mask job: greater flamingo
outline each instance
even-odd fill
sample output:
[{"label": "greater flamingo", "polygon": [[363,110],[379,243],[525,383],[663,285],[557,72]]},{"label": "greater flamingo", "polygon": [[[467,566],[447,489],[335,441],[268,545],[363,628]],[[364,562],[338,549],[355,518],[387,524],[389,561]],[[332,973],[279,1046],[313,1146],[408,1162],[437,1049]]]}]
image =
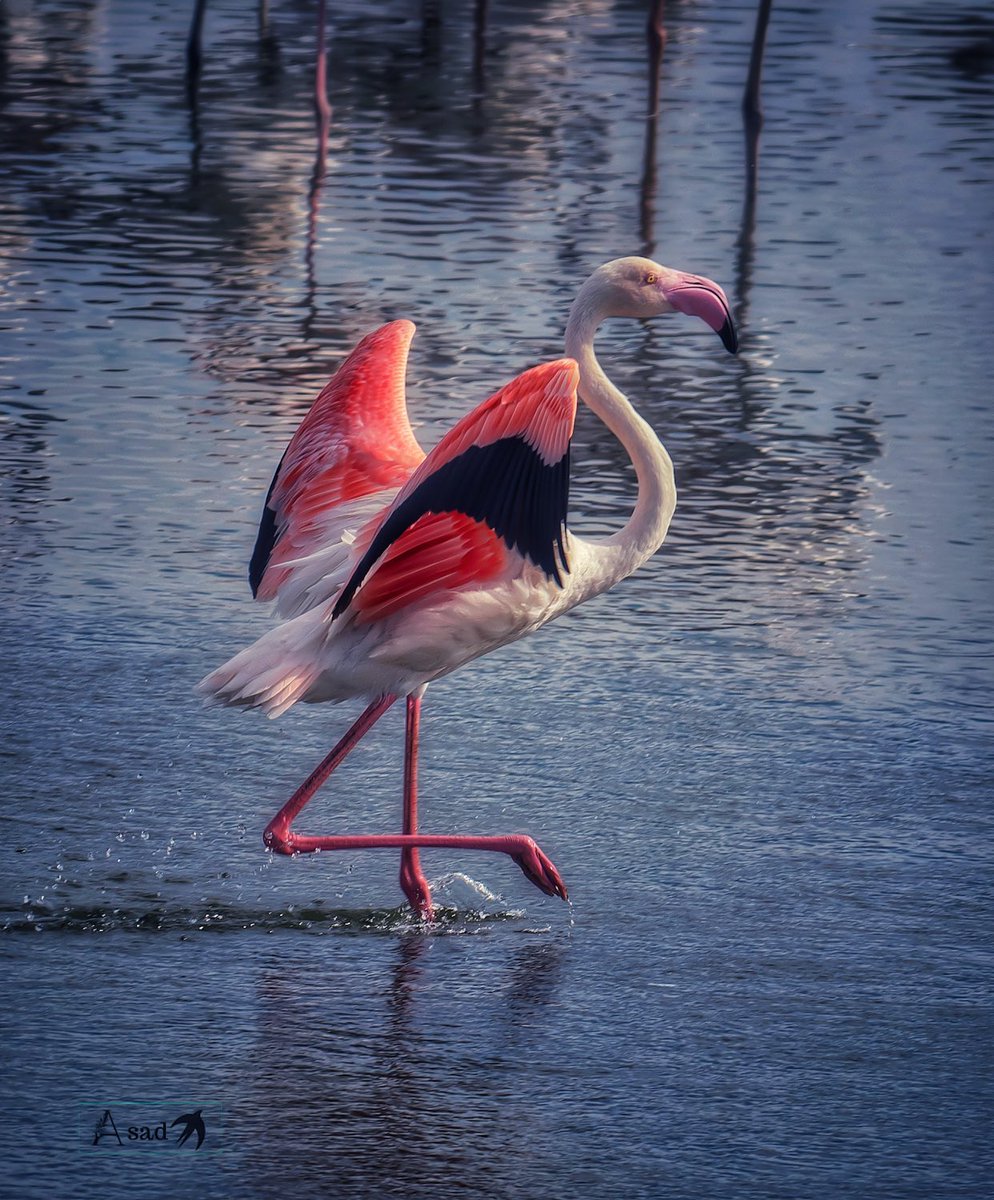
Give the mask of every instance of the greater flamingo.
[{"label": "greater flamingo", "polygon": [[[541,891],[567,899],[567,891],[554,865],[529,836],[428,836],[417,829],[417,753],[421,700],[427,685],[465,663],[536,629],[628,576],[662,544],[677,500],[671,459],[656,435],[604,373],[595,356],[592,339],[606,317],[647,318],[674,310],[702,318],[735,354],[738,340],[725,294],[716,283],[635,256],[605,263],[584,282],[569,313],[565,343],[567,357],[526,370],[467,415],[425,457],[408,422],[404,390],[406,361],[415,326],[407,320],[395,320],[363,338],[320,394],[285,451],[267,495],[249,574],[255,598],[274,602],[283,622],[201,681],[200,690],[226,704],[260,708],[274,718],[296,703],[367,697],[369,706],[267,826],[264,843],[281,854],[386,847],[401,849],[400,883],[412,908],[427,920],[433,916],[430,888],[420,867],[419,848],[448,847],[506,852]],[[406,698],[402,834],[306,837],[291,831],[290,824],[359,740],[401,695]],[[639,482],[635,511],[621,530],[600,542],[581,540],[566,527],[570,446],[578,394],[628,450]]]}]

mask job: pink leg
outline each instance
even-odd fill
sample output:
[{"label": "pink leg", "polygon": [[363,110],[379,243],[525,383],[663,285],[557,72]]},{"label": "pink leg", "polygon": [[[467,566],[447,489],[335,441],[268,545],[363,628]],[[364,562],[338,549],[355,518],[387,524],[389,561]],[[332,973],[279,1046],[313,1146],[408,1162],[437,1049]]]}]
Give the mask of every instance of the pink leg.
[{"label": "pink leg", "polygon": [[501,852],[511,857],[530,881],[546,894],[568,899],[566,887],[553,864],[530,837],[520,834],[501,836],[452,835],[446,836],[416,833],[416,754],[420,704],[413,696],[408,698],[407,739],[405,757],[405,783],[404,834],[308,836],[291,833],[289,825],[358,742],[397,699],[395,695],[386,695],[371,703],[338,744],[297,790],[266,828],[263,838],[266,845],[276,852],[289,855],[327,850],[402,849],[401,880],[404,887],[405,876],[414,894],[403,887],[414,908],[426,916],[431,912],[430,895],[415,853],[418,848],[449,848]]},{"label": "pink leg", "polygon": [[[421,698],[410,694],[407,699],[404,770],[404,800],[403,831],[405,835],[417,834],[417,761]],[[400,882],[413,910],[428,921],[433,920],[434,915],[429,885],[421,869],[418,848],[404,847],[401,853]]]},{"label": "pink leg", "polygon": [[294,793],[269,824],[263,834],[263,843],[276,852],[288,855],[319,847],[304,847],[298,844],[301,839],[290,831],[290,824],[360,740],[397,699],[396,695],[385,695],[372,702],[364,711],[335,747]]},{"label": "pink leg", "polygon": [[290,834],[287,853],[302,853],[329,850],[432,848],[451,848],[505,853],[515,861],[529,880],[548,895],[557,895],[568,900],[568,892],[556,868],[531,837],[521,834],[501,836],[402,834],[372,835],[347,835],[318,837]]}]

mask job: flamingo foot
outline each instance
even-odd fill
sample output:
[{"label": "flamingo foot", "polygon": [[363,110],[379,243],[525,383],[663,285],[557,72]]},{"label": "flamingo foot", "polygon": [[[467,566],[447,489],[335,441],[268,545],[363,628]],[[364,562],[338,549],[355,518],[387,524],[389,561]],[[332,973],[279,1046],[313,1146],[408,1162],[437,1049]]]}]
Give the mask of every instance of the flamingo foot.
[{"label": "flamingo foot", "polygon": [[526,835],[515,835],[506,839],[509,844],[507,852],[525,874],[526,878],[547,895],[557,895],[564,901],[568,900],[568,891],[558,871],[552,862],[532,838]]},{"label": "flamingo foot", "polygon": [[429,884],[420,867],[418,849],[404,848],[401,855],[400,884],[414,913],[425,921],[431,923],[434,919],[434,911]]}]

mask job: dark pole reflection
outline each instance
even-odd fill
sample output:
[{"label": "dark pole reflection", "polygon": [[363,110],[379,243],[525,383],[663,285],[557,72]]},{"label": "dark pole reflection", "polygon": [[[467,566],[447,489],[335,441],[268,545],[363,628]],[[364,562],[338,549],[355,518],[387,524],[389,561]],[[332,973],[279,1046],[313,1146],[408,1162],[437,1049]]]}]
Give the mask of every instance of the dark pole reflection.
[{"label": "dark pole reflection", "polygon": [[259,78],[262,86],[269,87],[277,81],[280,73],[280,49],[278,40],[270,25],[267,0],[259,0],[257,31],[259,54]]},{"label": "dark pole reflection", "polygon": [[477,97],[482,96],[485,90],[485,82],[486,34],[488,10],[488,0],[475,0],[473,32],[473,83],[474,91]]},{"label": "dark pole reflection", "polygon": [[761,81],[766,38],[773,0],[759,0],[757,15],[746,87],[743,97],[742,105],[747,127],[755,124],[757,136],[762,123],[761,96]]},{"label": "dark pole reflection", "polygon": [[186,46],[186,83],[188,96],[194,95],[198,86],[202,65],[202,39],[203,23],[207,4],[207,0],[195,0],[195,4]]},{"label": "dark pole reflection", "polygon": [[759,0],[748,74],[742,104],[745,145],[745,192],[738,244],[737,272],[738,324],[744,327],[747,319],[749,299],[752,284],[755,249],[755,231],[758,185],[759,144],[763,120],[761,105],[761,85],[763,61],[772,0]]},{"label": "dark pole reflection", "polygon": [[421,40],[422,57],[426,62],[438,63],[440,59],[442,28],[442,16],[439,0],[423,0],[422,9]]},{"label": "dark pole reflection", "polygon": [[651,258],[654,254],[656,242],[654,230],[657,183],[657,146],[661,69],[662,58],[667,36],[663,20],[665,0],[650,0],[650,9],[647,28],[649,85],[642,176],[640,188],[640,236],[643,255]]},{"label": "dark pole reflection", "polygon": [[[199,186],[201,174],[201,163],[203,147],[200,114],[200,96],[199,89],[201,60],[200,53],[200,33],[206,0],[197,0],[197,9],[195,13],[187,47],[186,95],[188,113],[188,124],[191,147],[190,156],[190,184],[191,192],[195,192]],[[190,49],[195,45],[195,63]]]}]

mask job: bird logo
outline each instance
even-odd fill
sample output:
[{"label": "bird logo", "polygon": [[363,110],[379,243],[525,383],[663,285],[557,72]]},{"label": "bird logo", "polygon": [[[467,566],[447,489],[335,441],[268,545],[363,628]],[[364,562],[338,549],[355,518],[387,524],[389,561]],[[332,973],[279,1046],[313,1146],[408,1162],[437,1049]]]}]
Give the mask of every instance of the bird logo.
[{"label": "bird logo", "polygon": [[206,1134],[205,1123],[202,1114],[202,1108],[194,1112],[182,1115],[171,1123],[171,1129],[182,1123],[185,1126],[176,1143],[181,1146],[195,1133],[197,1137],[195,1149],[199,1149],[205,1140]]}]

